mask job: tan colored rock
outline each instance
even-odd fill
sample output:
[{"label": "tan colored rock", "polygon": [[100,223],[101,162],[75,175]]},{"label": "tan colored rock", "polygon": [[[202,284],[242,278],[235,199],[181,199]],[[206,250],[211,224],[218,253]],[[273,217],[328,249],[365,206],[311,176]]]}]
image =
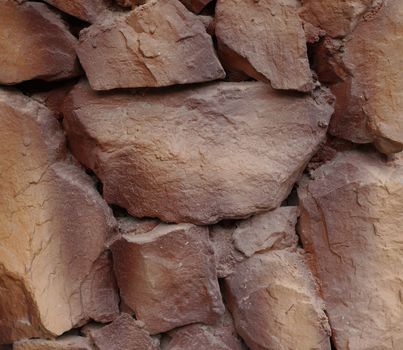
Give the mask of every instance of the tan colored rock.
[{"label": "tan colored rock", "polygon": [[350,39],[346,42],[342,58],[345,66],[349,72],[349,77],[343,82],[335,85],[332,89],[337,98],[336,114],[333,118],[330,130],[332,134],[356,142],[374,142],[379,151],[388,154],[403,151],[403,116],[401,112],[403,108],[403,6],[403,2],[399,0],[384,1],[383,6],[374,12],[358,25]]},{"label": "tan colored rock", "polygon": [[180,0],[189,10],[197,14],[198,14],[213,0]]},{"label": "tan colored rock", "polygon": [[[44,106],[19,93],[1,89],[0,94],[0,191],[0,305],[0,343],[8,343],[28,337],[44,337],[58,335],[91,318],[111,319],[118,307],[106,310],[105,305],[83,304],[83,287],[95,272],[97,262],[104,249],[104,242],[115,226],[111,211],[96,191],[92,182],[83,170],[68,161],[64,146],[65,140],[58,122]],[[105,290],[104,304],[115,292]],[[97,281],[94,287],[110,288]],[[100,291],[92,290],[92,295],[99,295]],[[91,286],[84,288],[89,291]]]},{"label": "tan colored rock", "polygon": [[402,341],[403,323],[403,307],[401,302],[403,286],[403,257],[401,253],[401,232],[403,225],[403,183],[403,159],[387,163],[378,154],[351,152],[345,152],[313,173],[314,180],[305,179],[301,184],[299,191],[301,206],[300,231],[305,250],[311,255],[312,266],[321,283],[322,294],[324,298],[333,332],[335,348],[361,350],[368,349],[399,350]]},{"label": "tan colored rock", "polygon": [[313,98],[309,96],[293,96],[275,91],[265,84],[257,82],[223,83],[196,86],[191,89],[179,88],[168,92],[158,91],[141,94],[118,92],[106,95],[93,92],[86,83],[82,81],[72,92],[65,104],[64,123],[73,153],[87,167],[93,169],[104,185],[104,196],[107,201],[127,209],[129,213],[137,217],[158,217],[167,222],[187,222],[201,224],[214,223],[224,218],[243,218],[255,213],[276,208],[285,199],[307,163],[325,137],[326,127],[333,109],[325,100],[327,96],[320,92]]},{"label": "tan colored rock", "polygon": [[239,222],[233,233],[234,246],[248,257],[258,252],[277,249],[283,249],[291,247],[296,248],[298,240],[295,231],[295,226],[297,222],[298,214],[298,207],[281,207],[266,213],[259,214],[247,220]]},{"label": "tan colored rock", "polygon": [[93,348],[90,342],[87,338],[79,336],[63,336],[55,340],[33,339],[22,340],[17,342],[13,344],[13,350],[92,350]]},{"label": "tan colored rock", "polygon": [[152,0],[141,6],[137,7],[127,15],[107,19],[80,32],[79,45],[77,51],[92,88],[96,90],[107,90],[117,88],[140,87],[156,87],[180,84],[202,82],[223,78],[225,74],[215,54],[211,37],[207,34],[204,26],[197,16],[191,13],[177,0]]},{"label": "tan colored rock", "polygon": [[227,311],[216,324],[212,325],[194,324],[176,329],[168,333],[169,340],[166,344],[162,344],[162,350],[213,350],[242,350],[244,349],[235,331],[232,318],[230,314]]},{"label": "tan colored rock", "polygon": [[296,349],[330,350],[329,334],[330,330],[324,310],[324,305],[319,299],[314,281],[307,268],[304,259],[301,255],[283,250],[271,253],[257,254],[236,267],[236,271],[225,279],[225,290],[228,306],[234,318],[236,329],[251,350],[266,350],[277,349],[281,350]]},{"label": "tan colored rock", "polygon": [[143,328],[143,324],[137,321],[127,314],[122,313],[117,319],[107,326],[101,328],[88,330],[89,336],[94,343],[97,350],[155,350],[159,350],[159,341],[151,337],[149,333]]},{"label": "tan colored rock", "polygon": [[52,0],[44,0],[49,4],[70,15],[78,18],[84,21],[88,22],[93,23],[102,16],[107,15],[109,11],[112,6],[112,0]]},{"label": "tan colored rock", "polygon": [[298,0],[218,0],[216,8],[216,34],[218,41],[220,58],[226,68],[234,69],[258,80],[271,83],[274,89],[308,91],[312,90],[313,86],[307,53],[305,34],[298,13]]},{"label": "tan colored rock", "polygon": [[13,0],[0,0],[0,84],[14,84],[31,79],[58,80],[73,77],[79,75],[79,67],[75,49],[77,40],[69,31],[59,16],[50,10],[45,4],[34,2],[27,2],[20,4]]},{"label": "tan colored rock", "polygon": [[146,329],[152,334],[164,332],[174,328],[197,322],[211,324],[215,323],[224,310],[217,279],[213,250],[209,241],[207,228],[199,227],[189,224],[170,225],[166,224],[161,224],[149,232],[135,235],[125,235],[111,246],[113,254],[115,272],[123,301],[135,312],[137,318],[145,323]]}]

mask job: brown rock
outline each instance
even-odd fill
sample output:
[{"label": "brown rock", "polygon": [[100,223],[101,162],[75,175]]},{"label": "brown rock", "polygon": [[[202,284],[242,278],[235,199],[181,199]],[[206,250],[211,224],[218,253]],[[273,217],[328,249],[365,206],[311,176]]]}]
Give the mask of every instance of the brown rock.
[{"label": "brown rock", "polygon": [[84,21],[92,23],[101,17],[108,14],[108,12],[112,5],[112,0],[53,0],[45,0],[46,2],[62,11],[80,19]]},{"label": "brown rock", "polygon": [[17,342],[13,344],[13,350],[92,350],[93,348],[87,338],[79,336],[63,336],[55,340],[33,339],[22,340]]},{"label": "brown rock", "polygon": [[[0,343],[10,343],[21,338],[59,335],[90,318],[105,317],[105,305],[83,305],[83,285],[94,272],[94,267],[104,249],[104,241],[114,228],[115,222],[108,207],[96,191],[90,178],[80,169],[66,159],[63,133],[57,121],[44,106],[19,93],[1,89],[0,94],[0,188],[0,278]],[[100,291],[92,291],[94,296]],[[107,291],[111,297],[114,293]]]},{"label": "brown rock", "polygon": [[303,257],[299,254],[286,251],[277,251],[272,253],[257,254],[237,266],[235,272],[225,279],[226,300],[233,317],[238,334],[242,337],[251,350],[292,349],[303,349],[330,350],[329,335],[330,331],[324,311],[322,302],[318,298],[314,281],[307,269]]},{"label": "brown rock", "polygon": [[314,180],[305,179],[301,184],[299,191],[301,203],[300,233],[305,248],[311,256],[312,265],[321,283],[322,291],[333,332],[335,347],[339,349],[352,349],[356,350],[373,349],[391,350],[400,348],[403,328],[403,308],[401,300],[403,285],[403,257],[401,253],[401,236],[403,204],[403,163],[402,159],[387,163],[382,160],[379,155],[354,152],[345,152],[313,173]]},{"label": "brown rock", "polygon": [[180,0],[189,10],[197,14],[198,14],[213,0]]},{"label": "brown rock", "polygon": [[327,124],[333,108],[326,103],[324,94],[320,93],[314,98],[280,93],[259,82],[221,83],[193,87],[189,89],[180,88],[169,91],[153,91],[146,94],[119,93],[107,94],[95,94],[84,81],[74,89],[66,102],[64,123],[73,152],[82,163],[94,170],[103,183],[104,196],[107,201],[125,208],[135,217],[158,217],[167,222],[188,222],[200,224],[214,223],[224,218],[243,218],[255,213],[276,208],[287,197],[294,183],[325,136]]},{"label": "brown rock", "polygon": [[20,4],[13,0],[0,0],[0,84],[13,84],[32,79],[57,80],[73,77],[79,75],[79,67],[75,51],[76,39],[69,31],[58,15],[53,12],[44,4],[33,2],[27,2]]},{"label": "brown rock", "polygon": [[218,40],[220,57],[225,67],[240,71],[258,80],[270,82],[273,88],[286,90],[291,89],[302,91],[309,91],[313,89],[312,77],[309,66],[305,36],[301,21],[298,15],[298,0],[218,0],[216,10],[216,35]]},{"label": "brown rock", "polygon": [[212,325],[195,324],[176,329],[168,333],[169,340],[166,345],[162,344],[162,350],[240,350],[244,350],[234,328],[232,317],[227,311],[216,324]]},{"label": "brown rock", "polygon": [[225,74],[215,54],[211,37],[207,34],[203,23],[177,0],[152,0],[141,6],[136,8],[127,15],[113,18],[107,18],[104,22],[93,25],[89,28],[81,31],[79,45],[77,52],[89,79],[92,88],[96,90],[107,90],[115,88],[140,87],[155,87],[208,81],[223,78]]},{"label": "brown rock", "polygon": [[143,324],[135,320],[128,314],[121,314],[121,316],[107,326],[101,328],[89,330],[89,335],[98,350],[159,350],[159,341],[151,337],[147,331],[143,329]]},{"label": "brown rock", "polygon": [[155,334],[167,331],[177,327],[197,322],[213,324],[224,311],[217,279],[213,251],[208,238],[208,229],[188,224],[173,225],[161,224],[148,233],[135,235],[125,235],[111,246],[113,254],[115,271],[122,298],[127,305],[135,311],[137,318],[145,323],[147,329],[151,334]]},{"label": "brown rock", "polygon": [[401,112],[403,108],[403,79],[402,75],[403,59],[403,2],[398,0],[384,1],[384,5],[375,12],[371,12],[371,16],[367,15],[366,19],[359,24],[350,40],[345,43],[343,61],[350,74],[348,79],[338,84],[332,89],[337,98],[336,114],[333,118],[330,131],[334,135],[356,142],[374,142],[376,146],[381,152],[389,154],[403,150],[403,116]]}]

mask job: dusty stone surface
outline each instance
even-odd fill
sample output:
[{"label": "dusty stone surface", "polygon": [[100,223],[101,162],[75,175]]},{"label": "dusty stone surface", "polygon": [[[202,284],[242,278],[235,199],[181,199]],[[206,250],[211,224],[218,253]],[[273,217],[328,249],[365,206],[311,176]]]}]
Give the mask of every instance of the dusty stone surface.
[{"label": "dusty stone surface", "polygon": [[381,7],[367,15],[366,19],[359,24],[350,39],[346,42],[342,59],[345,66],[349,72],[349,78],[331,88],[337,99],[336,115],[332,118],[331,133],[355,142],[374,142],[376,146],[381,152],[389,154],[403,150],[403,116],[401,112],[403,107],[403,79],[402,75],[403,59],[403,2],[398,0],[385,1]]},{"label": "dusty stone surface", "polygon": [[189,10],[197,14],[198,14],[213,0],[180,0]]},{"label": "dusty stone surface", "polygon": [[248,257],[250,257],[257,252],[268,250],[275,250],[289,248],[296,248],[298,240],[295,231],[295,226],[297,222],[298,214],[298,208],[290,206],[288,207],[281,207],[267,213],[259,214],[247,220],[239,222],[233,233],[234,246]]},{"label": "dusty stone surface", "polygon": [[55,340],[33,339],[22,340],[17,342],[13,344],[13,350],[94,350],[88,338],[83,337],[79,336],[63,336]]},{"label": "dusty stone surface", "polygon": [[242,350],[244,349],[236,333],[231,315],[227,312],[220,318],[220,320],[213,325],[194,324],[176,329],[168,333],[168,339],[166,343],[162,342],[161,350],[190,350],[194,349],[205,350]]},{"label": "dusty stone surface", "polygon": [[[63,133],[57,121],[44,106],[17,92],[0,89],[0,167],[1,171],[0,178],[0,254],[0,343],[8,343],[23,338],[59,335],[91,317],[106,318],[104,305],[83,305],[82,286],[94,272],[94,267],[104,249],[104,241],[116,225],[111,211],[95,189],[91,180],[79,167],[69,162],[66,156]],[[95,295],[101,292],[92,290]]]},{"label": "dusty stone surface", "polygon": [[109,12],[112,6],[112,0],[52,0],[44,0],[49,4],[70,15],[78,18],[84,21],[92,23],[106,15],[110,15]]},{"label": "dusty stone surface", "polygon": [[220,58],[225,68],[238,70],[253,78],[267,82],[270,81],[272,87],[276,89],[290,90],[309,91],[313,88],[312,79],[307,54],[305,35],[298,13],[298,0],[218,0],[216,8],[216,34],[218,41]]},{"label": "dusty stone surface", "polygon": [[32,79],[57,80],[76,76],[80,73],[75,48],[77,40],[68,30],[66,26],[58,15],[49,9],[47,5],[35,2],[26,2],[19,4],[13,0],[0,0],[0,84],[13,84]]},{"label": "dusty stone surface", "polygon": [[352,152],[341,153],[332,161],[321,167],[313,173],[314,180],[305,179],[301,184],[299,192],[301,204],[300,232],[305,249],[311,256],[312,267],[320,281],[322,292],[333,331],[335,347],[339,349],[399,349],[402,337],[403,313],[401,299],[403,258],[401,252],[401,235],[403,203],[403,163],[401,157],[394,161],[386,162],[377,154]]},{"label": "dusty stone surface", "polygon": [[272,89],[264,83],[253,82],[208,84],[187,89],[178,89],[168,92],[162,91],[145,94],[118,93],[108,94],[98,94],[92,91],[86,83],[82,81],[72,92],[65,104],[64,123],[74,155],[86,166],[94,170],[103,183],[104,197],[107,201],[127,209],[129,213],[137,217],[157,217],[167,222],[187,222],[199,224],[210,224],[225,218],[241,218],[279,206],[286,197],[308,161],[324,139],[332,108],[326,101],[327,94],[320,92],[313,98],[309,96],[283,94]]},{"label": "dusty stone surface", "polygon": [[224,310],[217,279],[213,250],[209,242],[208,229],[188,224],[171,225],[161,224],[149,232],[135,235],[125,235],[111,246],[114,262],[114,267],[122,299],[129,307],[135,311],[137,319],[144,322],[147,330],[152,334],[161,333],[185,325],[198,322],[210,324],[215,323]]},{"label": "dusty stone surface", "polygon": [[94,343],[97,350],[121,350],[125,349],[152,350],[159,350],[159,341],[151,337],[149,333],[144,329],[142,323],[134,319],[129,315],[124,313],[112,323],[102,328],[93,328],[88,331],[89,337]]},{"label": "dusty stone surface", "polygon": [[151,0],[144,5],[137,7],[127,15],[107,19],[80,32],[79,45],[77,51],[92,88],[96,90],[107,90],[117,88],[140,87],[155,87],[208,81],[223,78],[225,74],[215,53],[211,37],[207,33],[203,24],[198,17],[190,12],[177,0]]},{"label": "dusty stone surface", "polygon": [[302,255],[282,250],[271,253],[257,254],[237,266],[235,272],[226,278],[224,284],[227,303],[233,316],[237,331],[251,350],[292,349],[303,349],[330,350],[329,334],[330,330],[326,316],[323,310],[324,306],[317,293],[313,278],[308,271]]}]

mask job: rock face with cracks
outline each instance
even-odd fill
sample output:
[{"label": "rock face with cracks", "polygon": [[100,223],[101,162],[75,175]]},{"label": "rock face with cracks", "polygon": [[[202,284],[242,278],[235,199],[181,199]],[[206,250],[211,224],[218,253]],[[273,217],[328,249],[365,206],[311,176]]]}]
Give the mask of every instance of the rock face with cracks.
[{"label": "rock face with cracks", "polygon": [[223,78],[225,74],[214,51],[212,39],[207,33],[203,23],[198,17],[190,12],[177,0],[151,0],[144,5],[137,7],[129,14],[106,19],[81,32],[77,51],[92,88],[96,90],[107,90],[116,88],[143,87],[155,87],[208,81]]},{"label": "rock face with cracks", "polygon": [[86,82],[81,82],[71,93],[64,106],[64,123],[73,153],[84,165],[94,170],[103,183],[104,197],[107,201],[125,208],[133,215],[139,217],[158,217],[167,222],[187,222],[199,224],[210,224],[225,218],[242,218],[258,212],[275,208],[284,200],[307,163],[325,137],[327,124],[333,109],[327,102],[327,94],[318,90],[314,96],[282,94],[259,82],[221,83],[196,86],[191,89],[176,89],[170,92],[158,91],[141,94],[125,93],[99,94],[92,92]]},{"label": "rock face with cracks", "polygon": [[172,225],[160,224],[148,233],[123,235],[121,239],[115,241],[111,247],[113,254],[115,272],[123,301],[135,312],[137,319],[145,323],[145,328],[152,334],[164,332],[180,326],[198,322],[212,324],[216,322],[224,309],[218,284],[213,251],[209,241],[207,228],[186,224]]},{"label": "rock face with cracks", "polygon": [[33,79],[56,80],[73,77],[79,75],[79,68],[75,48],[77,40],[68,30],[61,18],[46,5],[38,2],[27,2],[20,4],[13,0],[0,0],[0,84],[13,84]]},{"label": "rock face with cracks", "polygon": [[225,278],[225,293],[228,306],[233,316],[237,331],[251,350],[265,350],[278,349],[282,350],[295,349],[331,350],[329,338],[330,330],[324,310],[324,306],[318,296],[313,279],[309,272],[302,256],[296,253],[281,250],[279,251],[255,255],[237,266],[233,274]]},{"label": "rock face with cracks", "polygon": [[[0,273],[0,343],[4,344],[27,337],[49,336],[58,335],[91,318],[102,321],[109,321],[117,314],[116,295],[109,280],[105,276],[106,285],[98,281],[94,284],[89,283],[96,271],[100,257],[104,249],[104,241],[116,226],[110,210],[96,191],[90,179],[66,158],[63,133],[57,121],[44,106],[17,92],[0,89],[0,179]],[[99,297],[89,301],[84,297],[90,293]]]},{"label": "rock face with cracks", "polygon": [[79,336],[63,336],[55,340],[31,339],[22,340],[17,342],[13,344],[13,350],[93,350],[89,339]]},{"label": "rock face with cracks", "polygon": [[322,294],[326,303],[336,349],[352,349],[356,350],[373,349],[398,349],[402,341],[403,309],[401,301],[403,256],[401,250],[401,240],[403,201],[403,164],[402,159],[386,162],[378,154],[353,152],[340,154],[331,162],[324,165],[313,173],[314,179],[302,181],[299,191],[301,203],[301,214],[300,231],[305,250],[310,254],[313,268],[320,281]]},{"label": "rock face with cracks", "polygon": [[269,82],[274,89],[309,91],[313,88],[312,78],[308,60],[305,36],[301,21],[298,15],[298,0],[218,0],[216,8],[216,35],[218,40],[219,54],[225,67],[239,71],[258,80]]}]

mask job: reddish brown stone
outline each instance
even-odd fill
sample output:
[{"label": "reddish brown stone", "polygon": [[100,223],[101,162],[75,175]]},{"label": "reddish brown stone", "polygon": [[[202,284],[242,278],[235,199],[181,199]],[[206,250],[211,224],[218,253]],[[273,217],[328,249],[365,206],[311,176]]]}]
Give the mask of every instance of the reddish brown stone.
[{"label": "reddish brown stone", "polygon": [[322,291],[333,332],[335,348],[360,350],[369,349],[398,349],[401,343],[403,327],[403,308],[402,303],[403,257],[401,253],[401,229],[403,225],[403,182],[403,158],[388,162],[384,161],[378,154],[351,152],[340,153],[333,161],[322,166],[312,174],[313,180],[304,179],[299,189],[301,205],[300,231],[305,250],[311,255],[312,267],[320,281]]},{"label": "reddish brown stone", "polygon": [[59,16],[52,11],[44,4],[36,2],[26,2],[19,4],[13,0],[0,0],[0,84],[13,84],[32,79],[55,80],[73,77],[79,75],[79,67],[75,49],[77,40],[69,31]]},{"label": "reddish brown stone", "polygon": [[189,10],[197,14],[198,14],[213,0],[180,0]]},{"label": "reddish brown stone", "polygon": [[19,341],[13,344],[13,350],[93,350],[90,341],[86,338],[78,336],[63,336],[55,340],[33,339]]},{"label": "reddish brown stone", "polygon": [[161,224],[149,232],[135,235],[125,235],[111,246],[113,254],[115,271],[122,298],[129,307],[134,310],[137,318],[145,323],[146,328],[151,334],[155,334],[167,331],[177,327],[197,322],[213,324],[224,311],[217,279],[213,251],[208,238],[208,229],[188,224],[173,225]]},{"label": "reddish brown stone", "polygon": [[118,92],[110,94],[98,94],[92,91],[86,83],[82,82],[73,90],[65,104],[64,123],[73,153],[81,162],[94,171],[103,183],[103,194],[107,201],[127,209],[129,213],[137,217],[158,217],[167,222],[188,222],[200,224],[214,223],[224,218],[241,218],[278,207],[287,196],[307,163],[324,139],[332,108],[326,101],[327,95],[319,91],[313,96],[284,94],[273,90],[265,84],[257,82],[223,83],[195,86],[190,89],[180,88],[169,91],[151,91],[145,94]]},{"label": "reddish brown stone", "polygon": [[324,305],[319,299],[313,279],[309,272],[301,255],[283,250],[270,253],[258,254],[237,265],[233,274],[225,278],[226,299],[230,310],[234,318],[236,329],[251,350],[292,349],[302,349],[331,350],[329,338],[330,330],[324,310]]},{"label": "reddish brown stone", "polygon": [[273,88],[286,90],[291,89],[302,91],[309,91],[313,89],[312,77],[308,61],[305,34],[298,13],[298,2],[293,0],[218,0],[216,8],[216,34],[218,41],[220,58],[226,68],[238,70],[256,79],[271,83]]},{"label": "reddish brown stone", "polygon": [[[0,298],[0,343],[10,343],[15,340],[31,337],[45,337],[58,335],[91,318],[110,318],[117,309],[113,302],[115,293],[102,283],[87,284],[95,272],[98,260],[105,248],[103,243],[115,227],[115,222],[109,208],[96,191],[90,178],[80,169],[66,158],[63,133],[57,121],[44,106],[19,93],[0,88],[0,170],[0,213]],[[83,296],[89,292],[93,295],[100,295],[100,291],[91,288],[102,288],[106,298],[93,299],[90,304],[83,305]],[[101,299],[102,305],[96,304]]]},{"label": "reddish brown stone", "polygon": [[86,72],[92,88],[96,90],[107,90],[117,88],[140,87],[155,87],[208,81],[223,78],[225,74],[216,56],[211,38],[207,33],[203,24],[197,16],[191,13],[177,0],[152,0],[141,6],[137,7],[127,15],[109,18],[80,32],[79,46],[77,50],[80,60]]}]

